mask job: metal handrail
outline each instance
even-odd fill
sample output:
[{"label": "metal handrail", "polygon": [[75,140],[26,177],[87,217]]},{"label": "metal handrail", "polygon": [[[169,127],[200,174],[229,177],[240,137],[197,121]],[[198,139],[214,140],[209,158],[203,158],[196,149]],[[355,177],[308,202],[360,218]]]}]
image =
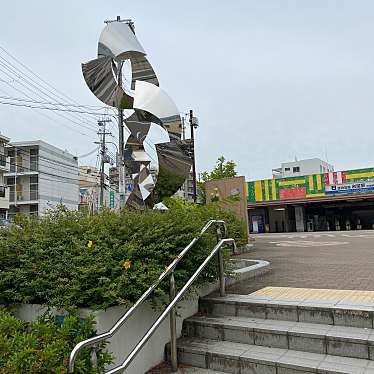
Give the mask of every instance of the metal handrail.
[{"label": "metal handrail", "polygon": [[214,248],[204,261],[175,297],[166,308],[162,314],[158,318],[132,351],[128,356],[126,360],[119,366],[107,372],[106,374],[112,374],[119,373],[127,368],[132,361],[139,352],[151,337],[156,330],[163,321],[185,294],[189,288],[196,279],[204,269],[210,261],[220,250],[222,246],[229,244],[235,245],[235,239],[221,239]]},{"label": "metal handrail", "polygon": [[115,324],[109,331],[80,342],[75,346],[70,354],[68,372],[70,374],[74,374],[74,367],[76,358],[81,349],[89,346],[93,346],[112,337],[117,331],[132,315],[135,311],[148,297],[162,281],[166,277],[173,274],[175,268],[181,260],[197,242],[201,237],[212,225],[216,225],[217,229],[217,233],[223,225],[225,234],[227,233],[227,228],[225,222],[222,220],[209,220],[200,232],[180,253],[160,276],[156,282],[146,290],[143,294],[134,304]]}]

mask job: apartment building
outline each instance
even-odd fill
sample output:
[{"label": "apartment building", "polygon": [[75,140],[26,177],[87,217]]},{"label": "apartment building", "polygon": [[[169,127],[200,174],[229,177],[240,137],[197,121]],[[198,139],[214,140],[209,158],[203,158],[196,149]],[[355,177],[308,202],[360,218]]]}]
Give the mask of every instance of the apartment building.
[{"label": "apartment building", "polygon": [[186,202],[194,202],[194,185],[193,174],[192,169],[185,181],[181,187],[174,195],[174,197],[178,197],[182,199]]},{"label": "apartment building", "polygon": [[6,146],[10,139],[1,134],[0,135],[0,219],[8,219],[9,201],[9,192],[6,187],[6,183],[4,175],[9,169],[9,161],[7,157]]},{"label": "apartment building", "polygon": [[49,209],[54,207],[59,204],[65,205],[68,209],[77,210],[79,201],[78,159],[69,153],[40,140],[36,141],[27,141],[11,143],[7,148],[8,152],[10,167],[9,172],[5,173],[7,188],[9,191],[9,217],[12,218],[18,213],[22,213],[34,215],[42,215]]},{"label": "apartment building", "polygon": [[334,170],[334,166],[318,158],[313,158],[309,159],[297,160],[290,162],[281,163],[281,167],[272,169],[273,179],[287,178],[292,177],[296,177],[308,175],[313,174],[333,172]]}]

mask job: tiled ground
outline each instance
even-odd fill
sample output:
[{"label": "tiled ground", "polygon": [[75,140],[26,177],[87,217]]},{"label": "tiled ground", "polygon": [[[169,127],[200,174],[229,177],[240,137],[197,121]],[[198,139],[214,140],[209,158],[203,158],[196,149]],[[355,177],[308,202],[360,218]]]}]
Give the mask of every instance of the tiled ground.
[{"label": "tiled ground", "polygon": [[271,262],[272,271],[257,279],[252,279],[229,287],[228,292],[233,293],[246,294],[267,286],[294,287],[355,290],[374,290],[374,231],[350,231],[352,232],[321,233],[303,234],[299,233],[289,234],[272,234],[255,236],[255,246],[252,252],[241,256],[246,258],[267,260]]}]

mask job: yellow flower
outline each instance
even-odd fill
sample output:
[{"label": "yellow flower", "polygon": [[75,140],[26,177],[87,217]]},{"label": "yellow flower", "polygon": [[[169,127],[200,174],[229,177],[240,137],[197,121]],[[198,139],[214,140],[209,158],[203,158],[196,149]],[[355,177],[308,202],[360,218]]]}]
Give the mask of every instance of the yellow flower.
[{"label": "yellow flower", "polygon": [[131,266],[131,261],[127,260],[125,262],[124,260],[123,266],[126,270],[130,268]]},{"label": "yellow flower", "polygon": [[87,247],[90,248],[93,246],[93,241],[92,240],[88,240]]}]

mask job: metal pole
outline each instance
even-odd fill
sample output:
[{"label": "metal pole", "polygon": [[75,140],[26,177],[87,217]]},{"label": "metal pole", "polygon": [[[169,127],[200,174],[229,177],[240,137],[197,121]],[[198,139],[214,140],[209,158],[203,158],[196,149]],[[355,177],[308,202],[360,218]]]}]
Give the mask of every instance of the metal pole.
[{"label": "metal pole", "polygon": [[[170,350],[171,354],[170,358],[171,364],[171,369],[172,373],[177,372],[178,368],[177,355],[177,341],[176,318],[176,309],[175,307],[171,309],[170,314],[170,328],[171,348]],[[170,279],[170,302],[172,302],[175,297],[176,293],[175,281],[174,274],[174,270],[171,274]]]},{"label": "metal pole", "polygon": [[195,204],[197,201],[197,196],[196,173],[195,154],[194,134],[193,114],[193,110],[190,110],[189,114],[189,118],[191,134],[191,147],[192,153],[191,151],[192,161],[193,185],[193,200]]},{"label": "metal pole", "polygon": [[[119,166],[117,166],[119,174],[119,184],[120,204],[120,208],[123,208],[125,204],[126,184],[126,177],[124,161],[124,134],[123,113],[123,109],[118,108],[118,117],[119,139]],[[118,68],[118,86],[122,87],[122,67],[124,63],[120,62]]]},{"label": "metal pole", "polygon": [[16,212],[17,204],[17,176],[18,166],[17,153],[17,149],[18,148],[14,147],[15,171],[15,177],[14,194],[14,200],[15,210]]},{"label": "metal pole", "polygon": [[[111,133],[106,131],[106,122],[110,122],[112,121],[108,119],[104,119],[99,121],[98,122],[99,129],[98,134],[100,137],[100,141],[99,143],[101,147],[101,152],[100,150],[101,156],[100,178],[100,207],[104,207],[104,198],[105,176],[105,163],[107,162],[105,158],[106,154],[106,135],[111,135]],[[103,127],[103,129],[100,128]]]},{"label": "metal pole", "polygon": [[104,158],[105,154],[105,123],[100,123],[99,121],[99,126],[104,126],[104,129],[101,135],[102,135],[101,142],[101,164],[100,183],[100,206],[103,207],[104,203],[104,184],[105,160]]},{"label": "metal pole", "polygon": [[[224,264],[224,260],[223,256],[222,249],[220,248],[217,253],[218,261],[219,275],[220,295],[223,298],[226,294],[225,289],[225,285]],[[216,224],[216,233],[217,243],[219,243],[220,242],[222,238],[221,227],[219,224]]]}]

